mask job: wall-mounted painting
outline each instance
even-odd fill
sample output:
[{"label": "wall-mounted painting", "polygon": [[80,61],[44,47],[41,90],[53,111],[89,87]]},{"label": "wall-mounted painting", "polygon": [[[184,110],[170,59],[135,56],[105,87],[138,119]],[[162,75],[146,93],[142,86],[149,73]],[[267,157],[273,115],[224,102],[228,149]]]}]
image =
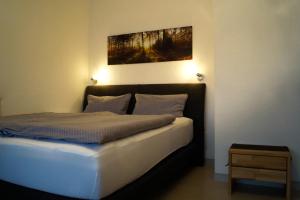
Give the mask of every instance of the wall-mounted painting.
[{"label": "wall-mounted painting", "polygon": [[108,65],[130,64],[135,63],[164,62],[165,61],[192,60],[192,26],[187,27],[183,27],[164,29],[159,30],[134,33],[111,36],[108,37]]}]

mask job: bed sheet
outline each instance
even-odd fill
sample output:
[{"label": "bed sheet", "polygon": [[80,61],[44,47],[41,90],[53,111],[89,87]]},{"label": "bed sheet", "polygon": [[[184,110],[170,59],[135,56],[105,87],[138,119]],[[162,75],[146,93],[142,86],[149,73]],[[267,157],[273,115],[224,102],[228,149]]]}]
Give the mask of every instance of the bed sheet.
[{"label": "bed sheet", "polygon": [[93,199],[98,199],[106,196],[117,190],[141,176],[174,151],[186,145],[192,140],[193,134],[193,123],[191,119],[183,117],[179,117],[172,124],[145,132],[119,140],[101,145],[91,144],[75,144],[62,141],[52,140],[37,140],[21,138],[10,138],[0,137],[0,179],[8,182],[39,190],[60,195],[78,198]]}]

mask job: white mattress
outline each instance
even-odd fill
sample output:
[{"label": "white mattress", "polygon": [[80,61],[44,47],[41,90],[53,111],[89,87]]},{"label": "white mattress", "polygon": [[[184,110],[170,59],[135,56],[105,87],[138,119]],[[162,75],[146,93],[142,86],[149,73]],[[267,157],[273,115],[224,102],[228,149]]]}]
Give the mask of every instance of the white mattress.
[{"label": "white mattress", "polygon": [[91,145],[73,144],[60,141],[46,141],[18,138],[8,138],[0,137],[0,179],[6,181],[20,185],[56,194],[72,197],[91,199],[97,199],[107,196],[120,188],[133,181],[148,171],[160,161],[176,150],[186,145],[192,140],[193,134],[192,120],[187,118],[182,117],[176,119],[174,123],[160,128],[148,131],[123,139],[101,145]]}]

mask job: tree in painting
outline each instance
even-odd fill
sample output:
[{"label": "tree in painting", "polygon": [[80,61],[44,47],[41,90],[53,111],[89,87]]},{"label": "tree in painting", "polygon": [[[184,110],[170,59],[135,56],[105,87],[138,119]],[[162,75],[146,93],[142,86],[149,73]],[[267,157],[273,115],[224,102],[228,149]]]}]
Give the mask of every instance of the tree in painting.
[{"label": "tree in painting", "polygon": [[158,62],[169,61],[183,60],[187,60],[192,59],[192,26],[188,27],[185,27],[166,29],[127,34],[112,36],[108,36],[108,65],[124,64],[137,63]]}]

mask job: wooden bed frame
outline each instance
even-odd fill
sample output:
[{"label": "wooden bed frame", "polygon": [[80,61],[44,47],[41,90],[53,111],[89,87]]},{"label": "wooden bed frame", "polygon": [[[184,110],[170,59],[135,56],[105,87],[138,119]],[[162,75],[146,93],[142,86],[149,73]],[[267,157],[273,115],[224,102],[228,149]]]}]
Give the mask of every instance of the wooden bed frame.
[{"label": "wooden bed frame", "polygon": [[[134,96],[135,93],[150,94],[173,94],[188,93],[188,98],[184,111],[184,116],[193,119],[194,136],[192,142],[186,146],[179,149],[164,159],[145,174],[133,182],[120,189],[107,197],[103,198],[103,200],[137,199],[138,197],[154,191],[166,183],[171,181],[188,167],[192,165],[204,165],[204,114],[205,92],[206,88],[205,84],[146,84],[144,85],[119,85],[97,86],[88,86],[85,91],[83,103],[83,111],[87,104],[87,96],[91,94],[97,96],[112,96],[121,95],[127,93],[131,93],[132,97],[129,104],[128,114],[131,114],[134,108],[135,101]],[[26,188],[1,181],[0,184],[0,192],[5,191],[8,195],[12,194],[18,196],[17,192],[20,191],[23,195],[19,197],[23,199],[25,194],[30,194],[31,199],[58,199],[71,199],[71,198],[50,194],[48,193]],[[29,193],[24,192],[26,189]],[[14,193],[9,193],[10,190]]]}]

